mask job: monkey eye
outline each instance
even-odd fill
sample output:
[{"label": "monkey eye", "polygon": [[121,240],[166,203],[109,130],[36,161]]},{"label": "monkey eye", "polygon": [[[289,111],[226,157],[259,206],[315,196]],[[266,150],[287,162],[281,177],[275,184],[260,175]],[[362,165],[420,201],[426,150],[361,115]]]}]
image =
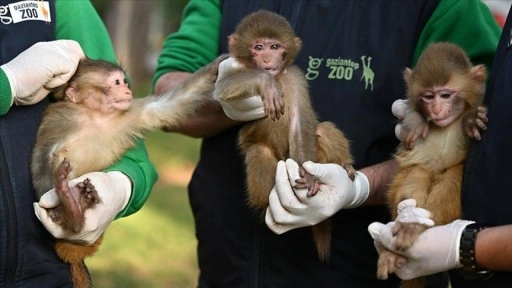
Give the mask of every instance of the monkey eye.
[{"label": "monkey eye", "polygon": [[114,82],[115,85],[117,86],[121,85],[121,81],[119,79],[115,79]]},{"label": "monkey eye", "polygon": [[432,102],[434,99],[435,98],[435,94],[430,92],[426,92],[421,95],[421,99],[425,102]]},{"label": "monkey eye", "polygon": [[280,45],[278,44],[273,44],[269,47],[273,50],[278,50],[280,47]]},{"label": "monkey eye", "polygon": [[255,46],[254,44],[254,49],[259,50],[259,51],[263,50],[263,45],[261,44],[256,44]]}]

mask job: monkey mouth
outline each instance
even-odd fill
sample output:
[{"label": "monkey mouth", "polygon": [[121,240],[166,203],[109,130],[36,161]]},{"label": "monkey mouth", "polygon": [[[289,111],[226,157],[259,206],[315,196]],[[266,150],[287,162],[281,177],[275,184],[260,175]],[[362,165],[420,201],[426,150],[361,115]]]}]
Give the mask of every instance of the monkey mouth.
[{"label": "monkey mouth", "polygon": [[448,125],[454,121],[455,116],[453,115],[450,116],[441,118],[432,118],[430,119],[433,123],[439,127],[444,127]]},{"label": "monkey mouth", "polygon": [[278,73],[278,70],[276,68],[268,67],[269,68],[264,68],[264,70],[274,76]]}]

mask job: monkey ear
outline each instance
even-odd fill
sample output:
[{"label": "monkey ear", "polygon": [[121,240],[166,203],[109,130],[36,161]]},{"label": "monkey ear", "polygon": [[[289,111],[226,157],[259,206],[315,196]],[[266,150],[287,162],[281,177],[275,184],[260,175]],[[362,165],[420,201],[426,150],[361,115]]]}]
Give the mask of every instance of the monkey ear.
[{"label": "monkey ear", "polygon": [[294,40],[297,52],[298,51],[301,49],[302,45],[302,41],[299,37],[295,37]]},{"label": "monkey ear", "polygon": [[238,41],[238,35],[234,34],[232,34],[228,36],[228,48],[230,52],[232,55],[236,55],[236,48]]},{"label": "monkey ear", "polygon": [[481,65],[477,65],[471,68],[470,73],[471,77],[476,81],[481,84],[484,84],[486,77],[486,68],[484,65],[480,64]]},{"label": "monkey ear", "polygon": [[412,69],[406,67],[403,73],[403,76],[406,83],[410,83],[410,82],[412,75],[413,72]]},{"label": "monkey ear", "polygon": [[66,88],[65,93],[65,94],[70,102],[75,103],[77,102],[78,96],[78,92],[75,86],[76,85],[70,85]]}]

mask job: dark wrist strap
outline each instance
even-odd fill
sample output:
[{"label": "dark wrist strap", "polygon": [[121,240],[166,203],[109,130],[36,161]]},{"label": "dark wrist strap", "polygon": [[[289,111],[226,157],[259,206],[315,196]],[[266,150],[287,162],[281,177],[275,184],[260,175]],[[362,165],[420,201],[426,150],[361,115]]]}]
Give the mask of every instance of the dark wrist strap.
[{"label": "dark wrist strap", "polygon": [[478,233],[485,228],[484,226],[474,223],[465,227],[461,235],[460,242],[459,254],[461,267],[460,269],[460,273],[462,277],[468,280],[479,279],[487,279],[493,276],[493,272],[479,269],[476,263],[475,251],[475,247],[476,239]]}]

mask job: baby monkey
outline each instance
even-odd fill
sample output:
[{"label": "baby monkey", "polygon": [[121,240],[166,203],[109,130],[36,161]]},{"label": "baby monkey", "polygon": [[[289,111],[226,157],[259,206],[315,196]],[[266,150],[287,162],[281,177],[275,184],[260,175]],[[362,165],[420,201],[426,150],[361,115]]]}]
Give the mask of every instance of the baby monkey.
[{"label": "baby monkey", "polygon": [[[409,110],[402,122],[407,127],[404,141],[395,155],[399,168],[390,185],[388,197],[390,210],[395,219],[398,203],[405,199],[412,198],[416,200],[417,206],[429,210],[436,225],[443,225],[461,217],[460,192],[464,163],[472,138],[480,138],[479,129],[485,129],[486,109],[478,106],[483,102],[484,83],[486,78],[486,68],[482,65],[472,65],[464,50],[456,45],[444,42],[430,44],[421,55],[414,69],[406,68],[404,74],[407,90]],[[422,232],[429,227],[421,224],[396,222],[393,232],[397,236],[396,244],[398,250],[407,250]],[[377,278],[387,279],[389,273],[393,273],[403,259],[388,250],[379,256]],[[403,281],[401,287],[424,287],[424,276],[407,281]],[[425,138],[418,138],[421,134]]]},{"label": "baby monkey", "polygon": [[[298,67],[293,62],[301,47],[301,41],[285,18],[269,11],[259,10],[243,18],[232,35],[228,39],[230,58],[220,64],[227,67],[220,70],[213,97],[228,103],[241,99],[253,97],[261,97],[267,117],[244,124],[239,133],[238,144],[245,158],[247,190],[249,203],[262,217],[269,204],[268,199],[275,182],[276,167],[279,160],[293,159],[300,164],[308,160],[324,163],[336,163],[345,167],[353,180],[355,175],[349,148],[349,143],[342,132],[331,122],[319,122],[311,105],[307,81]],[[313,236],[320,258],[326,261],[330,252],[330,224],[328,220],[313,226]],[[295,183],[295,188],[308,188],[308,195],[313,196],[319,191],[319,182],[302,168],[301,173],[302,178]]]},{"label": "baby monkey", "polygon": [[[60,87],[54,92],[57,102],[50,104],[44,114],[38,132],[32,157],[31,170],[34,185],[38,199],[54,186],[61,201],[61,205],[49,211],[50,218],[71,233],[78,233],[84,225],[84,211],[101,201],[92,182],[88,179],[70,187],[67,181],[89,172],[104,170],[114,164],[126,150],[135,146],[138,139],[142,138],[146,132],[163,127],[173,127],[194,112],[204,99],[211,97],[219,60],[215,61],[199,70],[178,87],[164,95],[134,99],[122,68],[115,64],[100,60],[85,59],[80,61],[76,72],[66,85]],[[93,244],[88,246],[64,240],[56,239],[56,253],[63,261],[70,263],[74,287],[91,287],[83,259],[97,251],[101,238]]]}]

